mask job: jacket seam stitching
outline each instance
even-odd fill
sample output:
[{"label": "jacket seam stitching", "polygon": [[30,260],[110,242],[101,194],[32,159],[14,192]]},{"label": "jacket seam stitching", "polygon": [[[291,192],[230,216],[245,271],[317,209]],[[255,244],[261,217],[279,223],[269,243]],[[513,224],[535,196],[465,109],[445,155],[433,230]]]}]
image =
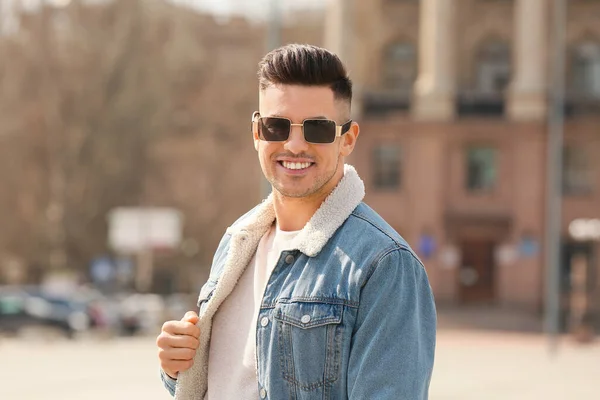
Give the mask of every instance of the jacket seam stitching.
[{"label": "jacket seam stitching", "polygon": [[400,242],[390,235],[382,228],[369,219],[360,214],[356,213],[356,211],[353,211],[351,215],[368,223],[375,228],[380,232],[386,236],[391,240],[399,247],[403,249],[408,250],[407,246]]},{"label": "jacket seam stitching", "polygon": [[395,247],[387,250],[381,253],[375,259],[371,264],[366,275],[365,282],[360,287],[364,287],[371,277],[383,259],[389,255],[394,252],[398,252],[399,254],[404,253],[408,253],[412,259],[418,263],[420,267],[424,269],[424,265],[422,263],[414,254],[411,250],[406,248],[407,247]]},{"label": "jacket seam stitching", "polygon": [[295,302],[317,303],[333,305],[342,305],[347,306],[353,308],[359,308],[359,302],[351,301],[344,299],[333,298],[317,297],[301,297],[285,298],[279,297],[276,301],[262,304],[260,308],[275,308],[279,304],[291,304]]}]

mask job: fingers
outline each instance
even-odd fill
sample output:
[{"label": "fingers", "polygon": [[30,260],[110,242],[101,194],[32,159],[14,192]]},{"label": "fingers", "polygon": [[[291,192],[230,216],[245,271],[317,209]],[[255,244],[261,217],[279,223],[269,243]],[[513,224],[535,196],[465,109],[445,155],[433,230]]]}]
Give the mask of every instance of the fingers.
[{"label": "fingers", "polygon": [[199,347],[199,341],[196,337],[189,335],[173,335],[167,332],[161,332],[157,339],[157,345],[160,349],[181,348],[187,348],[195,350]]},{"label": "fingers", "polygon": [[[193,360],[189,360],[187,361],[169,361],[168,363],[164,364],[163,369],[166,372],[171,376],[175,375],[175,377],[177,376],[179,372],[183,372],[189,369],[193,366]],[[167,372],[169,371],[173,371],[171,373]],[[173,373],[173,375],[170,374]]]},{"label": "fingers", "polygon": [[194,365],[193,360],[182,361],[170,360],[161,361],[160,367],[173,379],[177,379],[179,372],[183,372],[188,370]]},{"label": "fingers", "polygon": [[190,311],[185,314],[181,321],[168,321],[163,324],[161,332],[157,338],[156,342],[159,350],[159,356],[161,368],[170,376],[176,379],[178,373],[189,369],[193,364],[193,359],[199,344],[200,329],[196,325],[199,319],[198,315],[194,311]]},{"label": "fingers", "polygon": [[193,324],[195,324],[198,322],[199,318],[199,317],[196,312],[192,311],[188,311],[184,316],[181,321],[184,321],[189,322]]},{"label": "fingers", "polygon": [[192,361],[196,353],[195,349],[187,348],[169,348],[167,349],[159,349],[159,359],[164,362],[179,361]]},{"label": "fingers", "polygon": [[197,339],[200,335],[200,329],[193,323],[185,321],[168,321],[163,324],[162,331],[168,333],[172,335],[187,335],[195,337]]},{"label": "fingers", "polygon": [[[182,334],[172,334],[163,330],[157,339],[158,353],[161,368],[170,376],[176,380],[179,372],[188,370],[193,364],[194,357],[199,344],[198,338],[190,335]],[[181,321],[170,321],[175,322],[181,324]],[[189,323],[184,323],[190,325]]]}]

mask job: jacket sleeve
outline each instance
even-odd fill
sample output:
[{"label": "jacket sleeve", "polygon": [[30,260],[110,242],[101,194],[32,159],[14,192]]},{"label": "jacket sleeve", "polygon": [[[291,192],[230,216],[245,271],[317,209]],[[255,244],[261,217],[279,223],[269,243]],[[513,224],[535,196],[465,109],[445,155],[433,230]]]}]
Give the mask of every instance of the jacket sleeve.
[{"label": "jacket sleeve", "polygon": [[177,382],[178,381],[168,376],[161,368],[160,373],[161,380],[164,386],[171,395],[173,398],[175,395],[175,393]]},{"label": "jacket sleeve", "polygon": [[433,367],[436,337],[436,311],[432,291],[424,268],[412,253],[404,249],[395,249],[384,255],[371,269],[371,275],[363,286],[361,292],[361,298],[354,329],[348,369],[348,389],[349,399],[427,400]]}]

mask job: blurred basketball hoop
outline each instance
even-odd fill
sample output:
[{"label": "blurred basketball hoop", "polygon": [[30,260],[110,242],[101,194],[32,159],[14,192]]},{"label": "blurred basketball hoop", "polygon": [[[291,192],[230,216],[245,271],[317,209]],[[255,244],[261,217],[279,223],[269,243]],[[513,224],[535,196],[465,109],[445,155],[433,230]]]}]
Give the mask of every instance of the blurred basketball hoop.
[{"label": "blurred basketball hoop", "polygon": [[159,208],[121,207],[112,210],[108,215],[108,222],[109,226],[108,235],[109,246],[117,253],[137,256],[136,285],[139,291],[145,292],[149,290],[152,284],[153,266],[153,253],[174,251],[179,248],[182,240],[182,231],[183,219],[180,211],[170,208]]},{"label": "blurred basketball hoop", "polygon": [[151,249],[164,251],[178,248],[182,239],[182,215],[178,210],[169,208],[130,208],[121,207],[112,210],[108,215],[109,229],[109,243],[111,248],[120,253],[136,253],[143,250]]}]

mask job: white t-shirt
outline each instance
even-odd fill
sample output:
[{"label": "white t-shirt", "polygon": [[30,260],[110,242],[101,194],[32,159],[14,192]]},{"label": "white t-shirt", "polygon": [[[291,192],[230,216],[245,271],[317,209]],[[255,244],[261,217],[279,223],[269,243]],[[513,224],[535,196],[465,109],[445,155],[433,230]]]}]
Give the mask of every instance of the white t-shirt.
[{"label": "white t-shirt", "polygon": [[256,372],[256,327],[258,314],[266,285],[282,251],[291,249],[291,243],[300,231],[284,232],[274,225],[261,239],[258,245],[256,253],[231,293],[221,305],[213,318],[208,365],[208,388],[205,399],[218,400],[223,399],[256,400],[258,396],[258,384]]}]

